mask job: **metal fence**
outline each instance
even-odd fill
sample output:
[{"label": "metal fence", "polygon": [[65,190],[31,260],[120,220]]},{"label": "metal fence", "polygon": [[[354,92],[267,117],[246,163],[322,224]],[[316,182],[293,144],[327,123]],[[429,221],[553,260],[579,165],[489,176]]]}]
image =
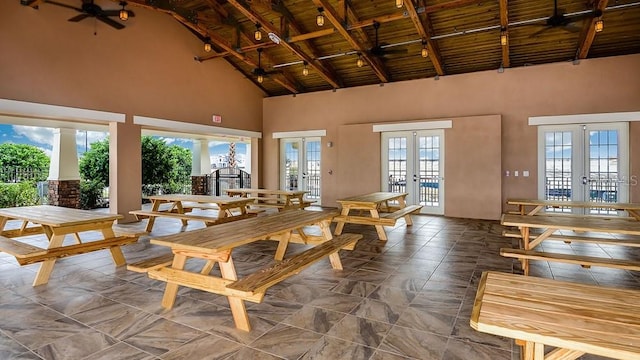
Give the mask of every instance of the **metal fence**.
[{"label": "metal fence", "polygon": [[228,167],[226,168],[221,168],[214,171],[210,176],[208,183],[209,188],[207,192],[212,195],[219,196],[226,195],[226,190],[228,189],[251,188],[251,175],[245,171],[235,167]]},{"label": "metal fence", "polygon": [[19,183],[25,181],[34,181],[43,180],[47,178],[48,174],[48,170],[29,168],[14,166],[4,166],[0,168],[0,183]]}]

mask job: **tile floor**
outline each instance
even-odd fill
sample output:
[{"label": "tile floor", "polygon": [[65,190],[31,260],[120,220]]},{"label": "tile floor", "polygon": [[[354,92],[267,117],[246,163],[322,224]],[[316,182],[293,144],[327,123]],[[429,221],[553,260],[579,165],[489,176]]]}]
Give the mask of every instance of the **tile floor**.
[{"label": "tile floor", "polygon": [[[38,265],[19,267],[13,257],[0,253],[0,359],[332,359],[360,359],[383,360],[410,359],[479,359],[495,360],[520,358],[518,348],[508,339],[476,332],[469,327],[469,319],[480,274],[485,270],[513,272],[513,261],[499,256],[499,248],[512,245],[511,240],[501,237],[502,227],[496,222],[414,215],[414,225],[408,228],[401,220],[395,228],[388,227],[389,241],[378,241],[372,226],[347,225],[345,231],[365,234],[355,251],[341,253],[345,270],[336,272],[323,260],[294,277],[269,289],[263,303],[247,305],[253,331],[245,332],[235,329],[225,297],[182,287],[173,310],[165,310],[160,305],[164,283],[113,265],[108,250],[59,260],[49,284],[33,288],[31,284]],[[583,269],[578,266],[534,261],[532,274],[580,282],[640,289],[640,274],[610,269]],[[234,251],[234,260],[240,276],[271,262],[277,243],[264,240]],[[123,249],[129,262],[155,255],[161,249],[149,244],[147,236]],[[568,245],[560,242],[549,246],[563,247],[565,251],[612,254],[616,256],[640,256],[637,252],[586,245]],[[176,219],[159,219],[152,235],[157,236],[183,230]],[[287,253],[299,252],[304,246],[292,244]],[[196,222],[187,229],[202,227]]]}]

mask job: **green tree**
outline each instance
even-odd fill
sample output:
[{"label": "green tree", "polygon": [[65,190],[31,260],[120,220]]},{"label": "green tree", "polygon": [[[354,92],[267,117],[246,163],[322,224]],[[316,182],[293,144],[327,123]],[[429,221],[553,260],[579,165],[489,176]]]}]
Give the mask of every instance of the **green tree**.
[{"label": "green tree", "polygon": [[[49,157],[40,149],[31,145],[21,144],[5,143],[0,145],[0,168],[9,169],[15,169],[15,168],[31,170],[36,176],[29,180],[38,181],[43,181],[47,179],[50,161]],[[6,179],[0,179],[0,183],[8,180]]]},{"label": "green tree", "polygon": [[191,150],[175,145],[169,147],[170,158],[172,163],[172,172],[170,177],[170,181],[171,185],[178,184],[183,184],[189,181],[191,173],[192,163],[192,154]]},{"label": "green tree", "polygon": [[106,139],[90,144],[90,149],[86,152],[84,154],[79,161],[79,170],[82,180],[89,180],[93,182],[99,182],[106,186],[109,184],[109,141],[107,137]]}]

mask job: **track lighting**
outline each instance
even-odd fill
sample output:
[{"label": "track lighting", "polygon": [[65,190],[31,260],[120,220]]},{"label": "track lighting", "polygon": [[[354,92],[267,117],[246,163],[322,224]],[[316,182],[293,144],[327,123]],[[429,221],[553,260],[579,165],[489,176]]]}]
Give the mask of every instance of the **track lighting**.
[{"label": "track lighting", "polygon": [[206,52],[210,52],[212,49],[212,45],[209,37],[208,36],[205,40],[204,47],[204,51]]},{"label": "track lighting", "polygon": [[402,0],[395,0],[395,6],[398,8],[402,8],[404,4],[404,1]]},{"label": "track lighting", "polygon": [[256,23],[256,29],[254,33],[254,38],[256,41],[260,41],[262,38],[262,34],[260,30],[261,26],[259,23]]},{"label": "track lighting", "polygon": [[319,14],[316,17],[316,22],[317,26],[323,26],[325,22],[323,11],[324,13],[324,11],[323,7],[318,7],[317,9]]},{"label": "track lighting", "polygon": [[303,76],[307,76],[309,74],[309,70],[307,66],[309,64],[305,61],[303,62],[304,66],[302,72]]},{"label": "track lighting", "polygon": [[364,60],[362,58],[361,54],[358,54],[358,58],[356,62],[356,65],[359,67],[363,67],[364,65]]},{"label": "track lighting", "polygon": [[595,32],[599,32],[603,31],[604,23],[603,25],[603,20],[597,20],[595,24]]},{"label": "track lighting", "polygon": [[125,6],[128,4],[124,1],[122,1],[119,3],[122,7],[122,8],[119,13],[119,16],[120,20],[124,21],[128,20],[129,16],[129,12],[125,9]]}]

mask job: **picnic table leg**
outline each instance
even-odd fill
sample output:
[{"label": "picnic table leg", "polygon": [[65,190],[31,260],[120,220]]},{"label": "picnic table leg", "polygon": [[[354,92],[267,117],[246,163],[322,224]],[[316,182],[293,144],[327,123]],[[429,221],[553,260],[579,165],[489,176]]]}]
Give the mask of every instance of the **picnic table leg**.
[{"label": "picnic table leg", "polygon": [[[411,216],[411,214],[408,214],[404,216],[405,222],[407,226],[412,226],[413,224]],[[401,209],[406,207],[406,202],[404,197],[399,197],[401,198],[398,198],[399,205]]]},{"label": "picnic table leg", "polygon": [[[151,232],[155,221],[155,216],[149,216],[147,225],[145,229],[146,232],[149,233]],[[152,212],[158,212],[161,201],[157,200],[151,200],[153,201],[152,208]]]},{"label": "picnic table leg", "polygon": [[[174,202],[174,207],[176,207],[178,213],[180,214],[184,214],[184,209],[181,203],[181,201],[178,201]],[[182,225],[187,227],[188,223],[187,219],[181,219]]]},{"label": "picnic table leg", "polygon": [[[251,330],[251,327],[246,309],[244,302],[241,298],[230,296],[228,296],[228,299],[236,327],[247,332]],[[237,276],[233,262],[230,256],[228,262],[219,262],[222,278],[232,280],[237,280]]]},{"label": "picnic table leg", "polygon": [[[530,231],[529,227],[525,226],[524,226],[520,228],[521,232],[524,250],[530,250],[529,241],[530,243]],[[527,259],[521,259],[524,275],[527,276],[529,275],[529,260]]]},{"label": "picnic table leg", "polygon": [[[53,259],[49,259],[42,262],[34,280],[33,285],[34,286],[42,285],[47,283],[53,270],[56,260],[54,257]],[[62,246],[65,236],[64,234],[54,234],[50,237],[48,249]]]},{"label": "picnic table leg", "polygon": [[[341,235],[345,224],[346,223],[342,221],[338,221],[336,226],[334,234],[337,235]],[[350,211],[350,207],[348,206],[343,206],[343,207],[341,211],[341,215],[346,216],[348,216]]]},{"label": "picnic table leg", "polygon": [[[126,265],[126,260],[123,254],[120,246],[115,246],[110,248],[110,251],[113,259],[116,266],[121,266]],[[115,234],[112,227],[102,228],[103,239],[109,239],[115,237]]]},{"label": "picnic table leg", "polygon": [[[338,251],[329,255],[329,258],[332,268],[336,270],[343,270],[343,268],[340,257]],[[323,236],[327,241],[332,239],[333,237],[331,233],[330,225],[330,221],[322,221],[319,225],[321,229]]]},{"label": "picnic table leg", "polygon": [[283,260],[289,241],[291,237],[291,231],[289,231],[281,234],[279,242],[276,252],[275,256],[275,260],[279,261]]},{"label": "picnic table leg", "polygon": [[[379,239],[383,241],[388,241],[387,236],[383,225],[374,225],[376,229]],[[371,209],[370,211],[371,217],[375,219],[379,219],[380,217],[379,213],[377,209]]]},{"label": "picnic table leg", "polygon": [[[173,307],[177,293],[178,289],[178,284],[171,283],[167,283],[161,304],[164,308],[169,309]],[[174,254],[173,262],[171,268],[179,270],[183,270],[186,262],[187,257],[184,255]]]}]

